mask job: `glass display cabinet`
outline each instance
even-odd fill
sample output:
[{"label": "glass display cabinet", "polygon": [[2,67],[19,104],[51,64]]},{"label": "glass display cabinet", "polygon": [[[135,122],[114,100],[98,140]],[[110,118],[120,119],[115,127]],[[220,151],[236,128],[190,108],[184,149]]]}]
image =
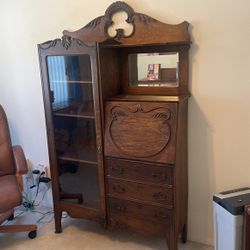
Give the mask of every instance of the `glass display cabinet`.
[{"label": "glass display cabinet", "polygon": [[97,17],[82,28],[74,32],[64,31],[62,38],[49,41],[38,45],[45,110],[55,216],[56,233],[62,232],[61,219],[64,210],[72,217],[93,220],[107,228],[123,230],[132,230],[142,234],[166,237],[168,248],[172,250],[178,249],[179,236],[184,243],[187,238],[187,192],[188,188],[187,175],[187,107],[189,94],[188,85],[188,52],[190,44],[187,21],[177,25],[166,24],[144,14],[136,13],[127,3],[118,1],[110,5],[103,16]]},{"label": "glass display cabinet", "polygon": [[70,48],[66,49],[62,41],[58,40],[53,47],[49,42],[39,46],[40,59],[41,65],[46,116],[50,162],[52,178],[53,197],[55,210],[56,232],[61,232],[61,215],[62,211],[67,211],[71,216],[96,220],[105,223],[105,204],[103,175],[101,125],[99,108],[99,104],[95,46],[87,46],[76,40],[72,42]]}]

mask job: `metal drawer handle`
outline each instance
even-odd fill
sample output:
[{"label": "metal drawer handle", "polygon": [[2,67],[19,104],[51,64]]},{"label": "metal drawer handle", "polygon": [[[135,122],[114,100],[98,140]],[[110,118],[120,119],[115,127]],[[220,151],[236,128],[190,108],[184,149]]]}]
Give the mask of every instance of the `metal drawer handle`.
[{"label": "metal drawer handle", "polygon": [[151,174],[152,178],[158,179],[167,180],[167,174],[160,172],[152,172],[152,176]]},{"label": "metal drawer handle", "polygon": [[166,200],[167,198],[166,194],[165,194],[161,192],[155,192],[154,194],[153,192],[153,196],[152,194],[153,198],[155,198],[157,200]]},{"label": "metal drawer handle", "polygon": [[159,213],[155,213],[154,216],[156,218],[163,218],[163,219],[167,218],[167,215],[162,212],[157,212]]},{"label": "metal drawer handle", "polygon": [[116,207],[115,205],[115,209],[120,212],[125,212],[126,210],[126,206],[121,205],[117,205]]},{"label": "metal drawer handle", "polygon": [[118,167],[112,166],[111,169],[111,171],[119,175],[122,175],[124,172],[124,168],[120,167]]},{"label": "metal drawer handle", "polygon": [[113,191],[117,193],[124,193],[126,191],[124,187],[123,187],[118,184],[114,185],[113,186]]}]

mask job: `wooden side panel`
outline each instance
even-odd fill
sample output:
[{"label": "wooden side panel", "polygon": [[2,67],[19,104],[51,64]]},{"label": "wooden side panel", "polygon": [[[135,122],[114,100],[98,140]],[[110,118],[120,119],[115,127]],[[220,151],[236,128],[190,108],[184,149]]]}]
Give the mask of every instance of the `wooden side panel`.
[{"label": "wooden side panel", "polygon": [[174,194],[176,202],[175,209],[176,223],[176,227],[175,229],[177,234],[181,233],[183,243],[186,242],[187,234],[187,224],[188,188],[188,169],[187,134],[187,126],[188,104],[187,100],[180,103],[178,107],[178,125],[177,132],[176,149],[177,151],[176,156],[176,160],[174,176],[174,183],[175,189]]},{"label": "wooden side panel", "polygon": [[175,144],[177,103],[157,103],[135,102],[105,102],[105,155],[131,159],[141,160],[162,163],[168,163],[173,164],[175,159]]}]

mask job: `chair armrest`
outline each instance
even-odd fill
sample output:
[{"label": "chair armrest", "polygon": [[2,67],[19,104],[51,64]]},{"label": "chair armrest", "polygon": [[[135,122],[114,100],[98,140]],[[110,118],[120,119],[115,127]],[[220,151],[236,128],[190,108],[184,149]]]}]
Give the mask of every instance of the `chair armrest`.
[{"label": "chair armrest", "polygon": [[17,145],[13,146],[12,147],[14,157],[16,172],[17,175],[22,175],[27,173],[28,172],[27,161],[26,161],[24,153],[21,146]]}]

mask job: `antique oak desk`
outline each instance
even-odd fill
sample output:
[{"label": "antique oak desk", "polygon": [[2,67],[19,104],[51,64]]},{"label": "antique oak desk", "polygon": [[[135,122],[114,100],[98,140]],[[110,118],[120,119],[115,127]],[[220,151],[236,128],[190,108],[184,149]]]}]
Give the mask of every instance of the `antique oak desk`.
[{"label": "antique oak desk", "polygon": [[144,14],[136,13],[127,3],[118,1],[110,5],[103,16],[97,17],[81,29],[74,32],[64,31],[62,38],[49,41],[38,45],[40,61],[48,140],[55,218],[56,233],[62,232],[61,222],[62,212],[66,211],[72,217],[93,220],[108,228],[132,230],[146,235],[165,236],[170,250],[178,249],[179,235],[184,243],[187,238],[187,127],[188,79],[188,52],[190,44],[187,21],[177,25],[166,24]]}]

